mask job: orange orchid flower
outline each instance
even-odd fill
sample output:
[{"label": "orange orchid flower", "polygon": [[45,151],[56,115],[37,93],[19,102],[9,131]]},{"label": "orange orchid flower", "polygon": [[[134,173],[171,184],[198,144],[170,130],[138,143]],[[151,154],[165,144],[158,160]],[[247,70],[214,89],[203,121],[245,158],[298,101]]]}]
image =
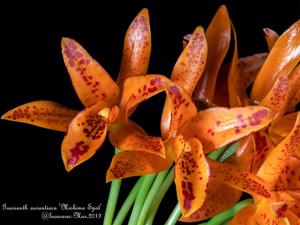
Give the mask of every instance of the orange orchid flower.
[{"label": "orange orchid flower", "polygon": [[92,157],[105,140],[106,135],[109,125],[118,118],[119,110],[117,106],[119,104],[120,94],[125,79],[131,76],[137,76],[146,74],[151,50],[151,37],[148,10],[144,8],[136,17],[128,28],[125,38],[121,67],[118,78],[119,87],[100,64],[93,59],[81,45],[72,39],[68,38],[63,38],[61,43],[64,61],[76,92],[81,102],[86,108],[80,112],[69,109],[57,103],[49,101],[37,101],[25,104],[11,110],[3,115],[2,119],[26,123],[50,129],[67,132],[62,144],[62,156],[66,170],[69,171],[76,166]]}]

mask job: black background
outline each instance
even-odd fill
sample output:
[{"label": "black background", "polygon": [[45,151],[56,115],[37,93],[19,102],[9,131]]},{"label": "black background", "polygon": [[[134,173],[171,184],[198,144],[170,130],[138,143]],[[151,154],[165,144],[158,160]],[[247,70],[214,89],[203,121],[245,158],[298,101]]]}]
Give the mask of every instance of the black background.
[{"label": "black background", "polygon": [[[119,69],[123,40],[127,28],[138,12],[145,7],[149,8],[152,36],[152,52],[149,72],[169,75],[182,49],[182,36],[193,31],[196,26],[201,25],[206,28],[219,6],[225,3],[237,31],[240,57],[268,50],[261,28],[268,27],[281,33],[300,17],[300,1],[283,1],[189,1],[138,1],[129,0],[119,1],[90,1],[86,0],[76,1],[1,1],[0,10],[1,19],[0,46],[1,59],[0,84],[0,114],[21,104],[36,100],[49,100],[56,101],[73,108],[82,109],[82,106],[74,92],[61,56],[60,41],[62,37],[72,37],[84,46],[89,52],[111,75],[115,80]],[[60,153],[60,145],[64,134],[23,124],[0,121],[0,164],[1,168],[0,185],[1,207],[4,202],[10,205],[56,205],[61,202],[82,206],[90,202],[96,204],[102,203],[101,213],[104,214],[109,185],[105,183],[105,174],[113,154],[113,148],[107,140],[100,151],[91,159],[68,173],[64,169]],[[163,101],[161,97],[156,97],[147,103],[141,104],[133,118],[144,127],[150,134],[159,135],[159,118]],[[1,210],[1,224],[75,224],[78,220],[68,221],[64,220],[42,221],[38,212],[10,212]],[[171,188],[158,213],[155,224],[163,224],[176,203],[175,188]],[[123,182],[120,199],[124,199],[135,179],[131,178]],[[84,220],[80,224],[101,224],[102,220]]]}]

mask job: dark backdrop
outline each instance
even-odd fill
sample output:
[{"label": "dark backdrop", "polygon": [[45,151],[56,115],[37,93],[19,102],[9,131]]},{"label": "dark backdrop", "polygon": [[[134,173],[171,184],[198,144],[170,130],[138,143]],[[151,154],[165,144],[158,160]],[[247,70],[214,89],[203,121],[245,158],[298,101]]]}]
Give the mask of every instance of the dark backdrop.
[{"label": "dark backdrop", "polygon": [[[148,8],[150,14],[153,46],[149,72],[154,73],[170,74],[174,64],[182,49],[182,36],[193,31],[196,26],[201,25],[206,28],[217,9],[224,2],[227,6],[232,20],[237,31],[240,56],[266,51],[267,47],[262,31],[263,27],[269,27],[281,33],[300,17],[300,1],[273,1],[262,3],[264,1],[181,1],[177,3],[170,1],[96,1],[17,1],[7,0],[0,3],[1,22],[0,45],[1,60],[0,83],[0,115],[17,105],[36,100],[53,100],[74,108],[83,109],[73,89],[63,63],[60,47],[61,37],[71,37],[79,41],[102,65],[115,79],[118,72],[124,35],[130,23],[138,12],[144,7]],[[59,203],[67,203],[71,205],[84,206],[89,203],[96,205],[103,204],[100,213],[104,214],[109,185],[105,183],[105,173],[109,165],[113,152],[112,146],[106,141],[101,150],[90,160],[68,173],[64,169],[60,154],[60,145],[64,135],[60,133],[23,124],[0,121],[0,187],[1,207],[6,203],[9,206],[20,206],[24,204],[36,206],[55,206]],[[42,221],[40,211],[5,211],[1,209],[1,224],[79,224],[101,224],[103,220],[62,220]],[[163,100],[158,96],[139,107],[133,118],[151,134],[159,135],[159,118]],[[174,186],[172,188],[158,213],[156,224],[163,224],[176,202]],[[131,178],[123,182],[120,199],[124,199],[135,179]]]}]

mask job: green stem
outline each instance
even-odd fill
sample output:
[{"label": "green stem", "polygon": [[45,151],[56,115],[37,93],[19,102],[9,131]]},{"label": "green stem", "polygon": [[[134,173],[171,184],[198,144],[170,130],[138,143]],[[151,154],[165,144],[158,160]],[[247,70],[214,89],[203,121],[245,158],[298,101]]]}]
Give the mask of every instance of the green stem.
[{"label": "green stem", "polygon": [[140,177],[134,186],[124,202],[115,219],[113,223],[113,225],[122,225],[129,211],[133,204],[140,189],[141,185],[143,181],[143,177]]},{"label": "green stem", "polygon": [[140,213],[142,209],[144,202],[150,188],[152,183],[156,176],[156,174],[151,174],[149,175],[145,175],[140,189],[137,195],[133,208],[128,224],[129,225],[136,225],[139,218]]},{"label": "green stem", "polygon": [[177,204],[173,210],[171,214],[165,224],[166,225],[175,225],[177,221],[181,215],[181,212],[179,203],[177,203]]},{"label": "green stem", "polygon": [[152,202],[152,204],[149,210],[149,212],[146,220],[145,225],[152,225],[157,211],[160,204],[167,191],[173,182],[174,176],[174,170],[175,166],[173,166],[171,170],[169,172],[166,178],[162,184],[159,191],[156,194]]},{"label": "green stem", "polygon": [[140,225],[144,225],[147,214],[152,203],[154,197],[159,190],[162,183],[167,175],[169,170],[168,169],[161,172],[157,175],[149,192],[144,203],[144,205],[139,216],[138,223],[136,224]]},{"label": "green stem", "polygon": [[223,153],[227,147],[228,146],[225,146],[221,147],[213,151],[208,154],[208,157],[213,160],[217,160]]},{"label": "green stem", "polygon": [[232,207],[215,216],[206,223],[202,223],[198,225],[221,225],[225,223],[225,222],[231,218],[243,208],[253,203],[253,200],[251,199],[247,199],[242,201],[241,201],[236,204]]},{"label": "green stem", "polygon": [[218,160],[218,161],[223,162],[226,160],[236,152],[238,144],[239,144],[238,140],[237,142],[232,143],[225,151],[220,157]]},{"label": "green stem", "polygon": [[[109,195],[105,212],[103,225],[111,225],[112,223],[115,210],[118,198],[121,185],[121,180],[119,179],[111,182],[111,185]],[[115,154],[118,154],[119,150],[117,149],[115,149]]]}]

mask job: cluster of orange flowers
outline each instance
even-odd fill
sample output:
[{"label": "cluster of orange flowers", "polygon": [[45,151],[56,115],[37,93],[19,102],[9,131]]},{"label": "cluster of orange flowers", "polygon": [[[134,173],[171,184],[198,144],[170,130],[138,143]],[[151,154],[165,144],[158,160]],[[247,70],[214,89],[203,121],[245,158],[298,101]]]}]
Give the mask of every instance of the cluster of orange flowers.
[{"label": "cluster of orange flowers", "polygon": [[[181,221],[189,222],[205,220],[229,208],[240,199],[242,192],[250,193],[255,202],[241,210],[233,219],[230,224],[300,224],[300,113],[295,111],[300,99],[300,20],[295,23],[280,36],[270,29],[263,29],[270,51],[238,59],[238,51],[236,34],[225,6],[221,6],[215,15],[205,32],[201,26],[197,27],[191,35],[186,36],[183,50],[176,63],[170,77],[156,74],[147,74],[151,48],[151,37],[148,10],[144,9],[138,14],[129,27],[125,36],[122,60],[117,83],[113,80],[103,67],[91,57],[83,47],[73,39],[63,38],[61,43],[64,61],[77,94],[85,108],[79,112],[51,101],[38,101],[27,103],[9,111],[1,118],[13,121],[27,123],[45,128],[66,132],[61,149],[63,161],[67,172],[92,157],[103,143],[108,131],[110,143],[122,152],[113,157],[110,167],[107,172],[107,181],[128,177],[160,172],[170,167],[175,163],[175,181],[178,199],[182,213]],[[167,94],[161,121],[161,137],[148,136],[143,129],[129,118],[140,103],[163,91]],[[209,159],[207,155],[216,149],[229,144],[239,139],[236,153],[223,163]],[[231,36],[233,39],[233,51],[231,64],[222,63],[229,49]],[[208,109],[197,111],[196,102],[206,104]],[[251,95],[245,91],[251,87]]]}]

